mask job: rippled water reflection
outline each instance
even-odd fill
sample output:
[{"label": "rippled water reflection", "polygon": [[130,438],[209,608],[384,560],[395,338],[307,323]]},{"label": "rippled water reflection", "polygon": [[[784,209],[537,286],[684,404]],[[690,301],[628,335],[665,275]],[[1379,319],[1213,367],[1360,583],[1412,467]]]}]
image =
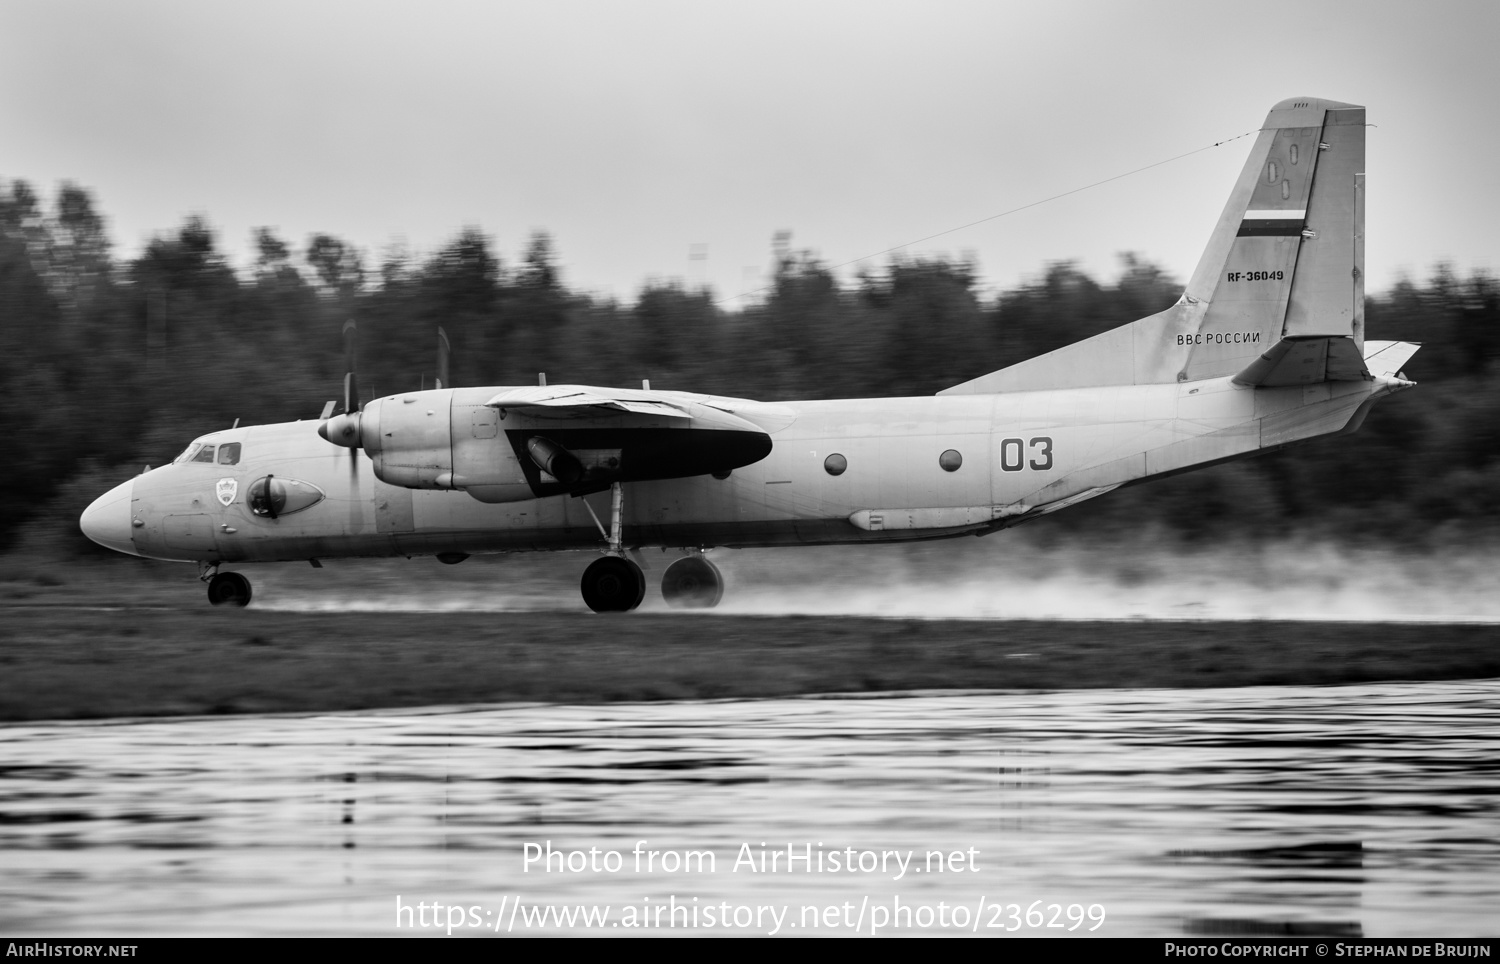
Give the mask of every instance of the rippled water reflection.
[{"label": "rippled water reflection", "polygon": [[[485,920],[519,895],[530,905],[610,904],[615,915],[665,904],[770,906],[830,908],[960,905],[981,933],[999,933],[990,904],[1102,904],[1107,935],[1302,933],[1438,936],[1493,936],[1500,898],[1499,681],[1314,688],[1016,693],[570,707],[487,707],[329,717],[261,717],[0,727],[0,930],[8,934],[394,934],[396,900],[477,906]],[[756,873],[731,868],[742,845],[762,846],[884,851],[974,851],[979,869],[935,873]],[[556,849],[618,851],[627,863],[619,872],[523,872],[523,846],[550,841]],[[631,853],[642,839],[655,851],[713,851],[715,873],[634,872]]]}]

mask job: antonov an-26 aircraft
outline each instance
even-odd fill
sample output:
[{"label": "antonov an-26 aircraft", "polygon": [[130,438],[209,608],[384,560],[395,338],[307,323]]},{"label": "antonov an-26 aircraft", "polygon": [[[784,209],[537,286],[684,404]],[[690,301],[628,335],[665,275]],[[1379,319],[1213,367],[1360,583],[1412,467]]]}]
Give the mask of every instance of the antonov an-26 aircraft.
[{"label": "antonov an-26 aircraft", "polygon": [[681,550],[662,578],[662,596],[672,606],[713,607],[723,592],[718,570],[702,556],[705,548],[889,542],[987,534],[1142,481],[1356,429],[1377,398],[1412,386],[1399,372],[1418,346],[1363,338],[1365,109],[1327,100],[1295,97],[1272,108],[1191,280],[1177,303],[1163,312],[925,397],[770,403],[681,392],[576,386],[440,388],[389,395],[361,407],[351,365],[343,413],[311,421],[234,428],[197,438],[175,461],[126,481],[97,499],[81,516],[82,531],[103,546],[143,557],[198,563],[211,603],[244,606],[252,594],[247,578],[221,564],[430,553],[450,564],[482,551],[591,550],[602,553],[582,574],[582,599],[594,611],[633,611],[647,591],[638,548]]}]

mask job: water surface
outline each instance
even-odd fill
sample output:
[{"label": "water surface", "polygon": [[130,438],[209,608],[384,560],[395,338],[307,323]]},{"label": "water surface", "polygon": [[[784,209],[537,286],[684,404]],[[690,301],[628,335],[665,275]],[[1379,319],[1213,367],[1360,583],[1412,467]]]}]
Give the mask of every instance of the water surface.
[{"label": "water surface", "polygon": [[[1382,936],[1493,936],[1500,898],[1499,681],[1317,687],[1009,693],[614,705],[473,707],[355,714],[0,726],[0,928],[6,935],[408,934],[460,907],[458,933],[577,931],[583,924],[527,923],[527,915],[591,907],[614,934],[631,919],[692,931],[763,933],[869,933],[885,914],[884,933],[927,931],[1134,936],[1282,933]],[[549,844],[561,856],[526,863]]]}]

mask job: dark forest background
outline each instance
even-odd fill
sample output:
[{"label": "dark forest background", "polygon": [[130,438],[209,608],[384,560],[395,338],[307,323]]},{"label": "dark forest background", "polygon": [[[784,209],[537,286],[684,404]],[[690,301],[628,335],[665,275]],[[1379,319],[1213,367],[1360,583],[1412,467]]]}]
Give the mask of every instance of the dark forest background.
[{"label": "dark forest background", "polygon": [[[989,298],[979,292],[971,265],[942,259],[895,261],[843,287],[811,253],[783,252],[759,303],[740,311],[715,306],[714,294],[670,282],[648,284],[631,305],[579,294],[565,286],[550,239],[534,235],[522,260],[505,264],[482,233],[467,228],[431,256],[368,263],[354,247],[330,235],[313,235],[299,248],[267,228],[256,231],[254,268],[239,273],[229,265],[209,224],[197,216],[157,238],[134,260],[113,259],[101,215],[87,191],[65,183],[49,203],[21,180],[0,184],[0,432],[9,453],[0,480],[0,552],[18,546],[80,556],[94,549],[77,531],[76,518],[91,499],[148,464],[167,462],[197,435],[231,425],[316,418],[326,400],[340,396],[344,363],[339,329],[348,317],[359,323],[361,384],[366,398],[432,384],[439,324],[453,341],[452,377],[457,384],[534,384],[539,370],[554,384],[638,385],[771,400],[926,394],[1166,308],[1180,295],[1181,283],[1147,262],[1125,254],[1118,282],[1102,284],[1068,263],[1048,264],[1038,280]],[[1493,539],[1500,530],[1500,285],[1485,272],[1462,279],[1440,265],[1425,282],[1405,281],[1367,301],[1368,336],[1424,343],[1405,371],[1421,387],[1380,403],[1357,435],[1321,441],[1116,493],[1042,521],[1062,538],[1113,537],[1136,529],[1188,540],[1308,537],[1392,543],[1422,548]]]}]

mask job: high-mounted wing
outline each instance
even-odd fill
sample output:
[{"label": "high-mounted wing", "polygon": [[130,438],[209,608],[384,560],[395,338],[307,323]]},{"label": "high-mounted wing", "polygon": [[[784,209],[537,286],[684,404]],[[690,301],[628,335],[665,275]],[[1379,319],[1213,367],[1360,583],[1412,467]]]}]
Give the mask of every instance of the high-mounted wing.
[{"label": "high-mounted wing", "polygon": [[507,390],[494,396],[486,404],[503,412],[516,411],[534,415],[586,418],[625,413],[687,419],[694,417],[687,406],[674,400],[668,401],[661,395],[647,391],[594,389],[589,387],[564,385],[527,387]]},{"label": "high-mounted wing", "polygon": [[762,459],[772,447],[765,428],[731,411],[727,400],[681,393],[571,385],[519,387],[498,392],[484,404],[500,412],[503,432],[512,442],[522,471],[536,496],[597,490],[614,482],[640,481],[726,472]]}]

